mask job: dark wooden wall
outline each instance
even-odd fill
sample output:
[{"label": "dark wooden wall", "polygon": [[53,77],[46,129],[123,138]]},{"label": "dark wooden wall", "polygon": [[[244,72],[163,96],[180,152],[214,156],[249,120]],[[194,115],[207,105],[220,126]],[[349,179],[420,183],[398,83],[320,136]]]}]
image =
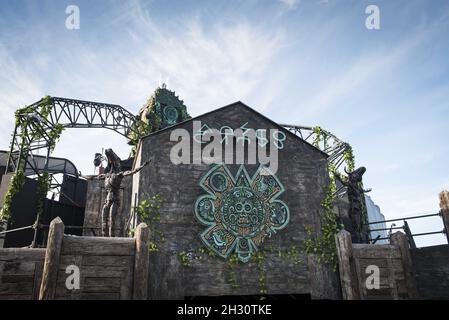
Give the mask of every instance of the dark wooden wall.
[{"label": "dark wooden wall", "polygon": [[[132,299],[134,265],[135,255],[135,238],[115,238],[85,237],[69,236],[65,235],[62,242],[56,286],[55,299],[59,300],[96,299],[119,300],[128,300]],[[67,278],[66,269],[68,265],[74,265],[80,268],[80,290],[67,290],[65,283]]]},{"label": "dark wooden wall", "polygon": [[0,249],[0,300],[8,299],[15,300],[33,300],[38,298],[43,266],[45,255],[45,249],[32,249],[24,248],[20,249],[14,248],[8,249]]},{"label": "dark wooden wall", "polygon": [[[170,142],[170,128],[147,137],[142,140],[141,152],[142,162],[152,158],[152,164],[143,169],[139,177],[139,200],[144,200],[156,194],[161,195],[167,200],[161,210],[161,220],[157,227],[165,236],[166,242],[159,244],[158,251],[150,253],[150,274],[149,297],[155,299],[178,299],[188,296],[259,295],[259,272],[256,263],[241,264],[235,269],[238,288],[232,288],[229,279],[229,268],[222,258],[197,255],[198,250],[204,247],[198,235],[206,228],[198,222],[194,215],[194,205],[197,198],[205,193],[199,185],[200,178],[210,169],[209,165],[172,164],[169,157],[171,148],[176,142]],[[275,248],[276,253],[279,250],[288,250],[295,246],[301,252],[306,234],[306,226],[319,230],[319,217],[321,210],[321,203],[328,185],[327,162],[325,154],[286,131],[285,148],[279,151],[279,167],[277,176],[286,189],[280,199],[286,203],[290,210],[290,223],[271,238],[265,240],[265,248]],[[325,271],[314,263],[309,264],[306,256],[302,256],[299,265],[276,254],[269,254],[264,263],[267,277],[268,294],[313,294],[323,298],[336,293],[335,281],[331,284],[332,273]],[[246,123],[248,128],[260,129],[279,128],[275,124],[241,104],[238,103],[197,118],[213,129],[226,125],[232,128],[238,128]],[[183,266],[178,255],[183,251],[191,256],[190,266]],[[192,134],[192,122],[186,122],[175,128],[185,128]],[[248,172],[251,177],[259,165],[246,165]],[[234,165],[229,167],[234,175],[240,165]],[[315,281],[321,277],[321,281]]]},{"label": "dark wooden wall", "polygon": [[[390,244],[375,245],[369,244],[353,244],[350,233],[345,230],[341,230],[336,237],[337,252],[338,256],[340,277],[343,299],[348,300],[383,300],[414,299],[418,298],[415,279],[413,275],[412,264],[407,240],[405,234],[398,232],[394,233],[391,237]],[[369,267],[378,267],[379,284],[378,288],[367,287],[367,281],[373,274]]]},{"label": "dark wooden wall", "polygon": [[425,299],[449,299],[449,245],[439,245],[430,247],[411,249],[411,253],[417,285],[420,298]]}]

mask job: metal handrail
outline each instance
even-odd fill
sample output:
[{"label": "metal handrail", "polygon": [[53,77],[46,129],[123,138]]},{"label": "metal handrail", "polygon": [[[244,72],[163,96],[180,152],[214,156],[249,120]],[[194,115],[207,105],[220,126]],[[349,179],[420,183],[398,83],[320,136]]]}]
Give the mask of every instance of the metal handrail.
[{"label": "metal handrail", "polygon": [[434,216],[441,216],[441,212],[440,212],[433,214],[429,214],[416,216],[408,217],[393,219],[378,221],[366,223],[363,225],[367,225],[376,224],[390,222],[399,221],[410,220],[420,218],[422,218]]},{"label": "metal handrail", "polygon": [[[384,228],[370,229],[370,232],[381,231],[390,231],[390,235],[392,230],[396,230],[401,229],[406,233],[407,237],[412,248],[417,248],[414,241],[414,237],[431,235],[438,234],[445,234],[448,232],[444,229],[439,231],[435,231],[419,233],[413,234],[411,231],[409,226],[407,222],[409,220],[438,216],[442,216],[441,210],[437,213],[431,214],[427,214],[415,216],[407,217],[377,221],[365,223],[364,225],[373,225],[386,223],[388,222],[403,221],[404,223],[403,225],[398,227],[393,224],[388,228]],[[374,239],[370,239],[374,243],[380,240],[389,240],[391,237],[380,237],[378,236]]]}]

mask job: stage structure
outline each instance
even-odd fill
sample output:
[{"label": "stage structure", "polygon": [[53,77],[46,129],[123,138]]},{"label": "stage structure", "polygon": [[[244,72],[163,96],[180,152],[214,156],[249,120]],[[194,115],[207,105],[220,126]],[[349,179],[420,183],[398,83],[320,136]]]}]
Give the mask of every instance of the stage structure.
[{"label": "stage structure", "polygon": [[[37,102],[16,112],[16,124],[10,146],[9,155],[6,167],[6,172],[16,172],[22,167],[26,167],[25,176],[37,176],[44,172],[53,174],[49,168],[49,159],[56,142],[55,135],[60,134],[65,128],[102,128],[111,130],[127,138],[137,131],[136,123],[139,119],[124,108],[117,105],[54,97],[46,97]],[[37,151],[46,156],[38,156]]]},{"label": "stage structure", "polygon": [[[155,95],[141,110],[139,115],[135,116],[120,105],[55,97],[46,97],[16,112],[16,122],[6,164],[6,173],[17,171],[23,163],[26,167],[25,176],[34,177],[44,172],[52,174],[61,173],[66,174],[65,169],[60,166],[56,169],[51,166],[49,158],[56,142],[52,140],[51,132],[68,128],[102,128],[111,130],[129,139],[131,145],[136,145],[145,127],[152,126],[146,133],[150,133],[189,119],[184,106],[180,108],[168,106],[168,101],[172,102],[175,99],[167,98],[163,94]],[[296,125],[280,124],[285,128],[294,133],[304,140],[310,142],[329,155],[328,161],[338,169],[344,161],[345,152],[351,149],[349,144],[340,140],[336,136],[321,128]],[[159,113],[164,115],[159,119],[154,115]],[[320,135],[326,137],[322,139],[317,138]],[[52,187],[59,187],[58,183]],[[37,139],[35,132],[39,133]]]},{"label": "stage structure", "polygon": [[[102,128],[111,130],[127,138],[129,144],[134,146],[130,156],[134,157],[137,144],[141,137],[191,119],[184,104],[172,91],[161,85],[139,111],[138,115],[134,115],[120,105],[47,96],[39,101],[16,112],[16,123],[9,151],[6,156],[5,175],[20,174],[30,179],[37,180],[48,177],[50,182],[47,188],[57,195],[61,193],[61,181],[54,177],[59,174],[79,179],[74,165],[67,160],[62,162],[50,157],[59,137],[65,129],[70,128],[80,129],[91,128]],[[329,132],[319,127],[311,127],[285,124],[281,126],[295,134],[303,140],[310,143],[328,155],[328,163],[336,170],[343,171],[340,165],[352,157],[352,150],[349,144],[345,143]],[[127,200],[124,205],[131,208],[134,204],[132,200]],[[347,191],[343,187],[337,190],[341,196]],[[134,158],[126,160],[130,164]],[[123,194],[131,194],[125,190]],[[89,203],[85,211],[89,211]]]}]

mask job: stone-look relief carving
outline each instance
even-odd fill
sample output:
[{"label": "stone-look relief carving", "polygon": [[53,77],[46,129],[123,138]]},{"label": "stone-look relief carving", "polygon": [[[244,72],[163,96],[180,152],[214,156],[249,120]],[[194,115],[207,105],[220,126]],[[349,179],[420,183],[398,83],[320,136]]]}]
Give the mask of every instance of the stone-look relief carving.
[{"label": "stone-look relief carving", "polygon": [[215,166],[203,176],[199,184],[207,194],[199,197],[196,202],[194,210],[196,218],[204,225],[208,227],[200,236],[205,245],[226,260],[234,251],[241,262],[248,262],[253,254],[262,244],[267,236],[270,237],[289,223],[290,215],[288,206],[278,198],[285,190],[279,179],[266,168],[261,165],[252,178],[250,178],[244,166],[241,165],[235,177],[231,173],[225,164],[220,164]]}]

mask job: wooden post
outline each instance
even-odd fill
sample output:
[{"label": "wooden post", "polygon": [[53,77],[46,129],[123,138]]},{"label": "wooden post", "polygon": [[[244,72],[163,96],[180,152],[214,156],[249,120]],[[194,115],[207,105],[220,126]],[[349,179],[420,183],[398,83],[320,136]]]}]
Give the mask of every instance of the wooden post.
[{"label": "wooden post", "polygon": [[401,253],[402,263],[404,271],[405,280],[409,299],[418,299],[418,295],[415,278],[412,265],[412,261],[410,252],[409,247],[409,243],[405,234],[399,231],[398,231],[390,236],[390,244],[398,247]]},{"label": "wooden post", "polygon": [[58,217],[51,221],[50,225],[44,265],[41,284],[40,289],[39,300],[50,300],[54,299],[56,287],[57,277],[59,265],[60,255],[64,233],[64,225],[61,219]]},{"label": "wooden post", "polygon": [[443,190],[445,191],[440,192],[439,196],[440,200],[440,204],[441,213],[445,229],[446,235],[449,244],[449,191]]},{"label": "wooden post", "polygon": [[135,236],[136,246],[135,256],[134,273],[133,296],[133,300],[146,300],[148,293],[148,283],[149,261],[148,241],[149,239],[149,230],[148,226],[144,223],[140,223],[137,228]]},{"label": "wooden post", "polygon": [[342,289],[342,295],[344,300],[356,300],[360,299],[357,284],[358,282],[354,280],[352,264],[352,245],[351,234],[345,230],[340,230],[337,235],[335,240],[336,244],[339,267],[340,280]]}]

